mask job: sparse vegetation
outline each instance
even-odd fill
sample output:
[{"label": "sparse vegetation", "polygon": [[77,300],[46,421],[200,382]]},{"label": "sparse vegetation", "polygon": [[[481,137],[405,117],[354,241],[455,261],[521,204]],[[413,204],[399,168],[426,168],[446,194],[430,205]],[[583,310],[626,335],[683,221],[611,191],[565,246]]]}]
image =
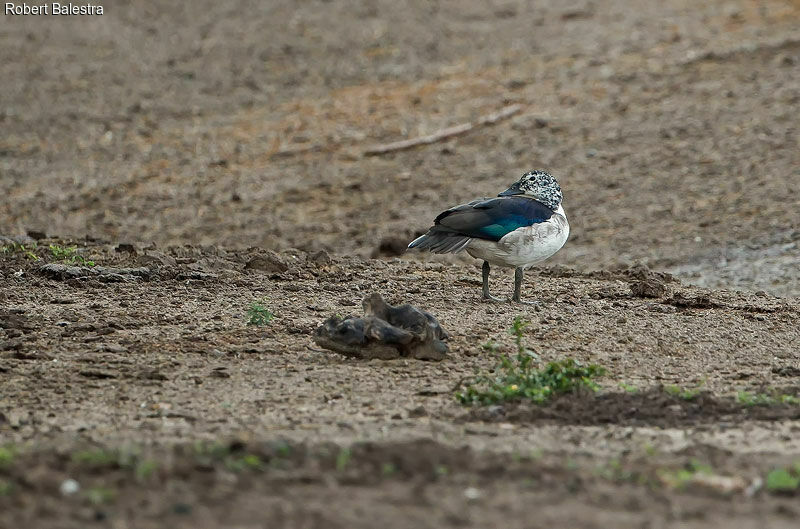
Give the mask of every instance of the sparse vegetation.
[{"label": "sparse vegetation", "polygon": [[511,331],[514,336],[517,351],[515,356],[499,355],[499,362],[492,375],[481,375],[455,394],[457,398],[464,405],[487,405],[516,400],[529,400],[536,403],[544,403],[556,394],[572,392],[584,388],[594,391],[599,388],[593,379],[604,374],[606,369],[596,365],[583,366],[572,358],[548,363],[543,368],[538,368],[538,356],[523,345],[524,328],[528,325],[519,317],[515,317]]},{"label": "sparse vegetation", "polygon": [[339,473],[345,470],[351,458],[351,453],[350,449],[345,447],[341,449],[337,455],[336,462],[336,469]]},{"label": "sparse vegetation", "polygon": [[791,469],[783,468],[775,469],[769,472],[766,478],[766,487],[768,491],[775,493],[784,494],[795,493],[800,491],[800,463],[795,463]]},{"label": "sparse vegetation", "polygon": [[269,324],[275,315],[265,307],[266,300],[260,300],[262,301],[252,303],[248,310],[247,315],[248,318],[247,325],[263,326]]},{"label": "sparse vegetation", "polygon": [[31,246],[27,246],[23,244],[13,242],[11,243],[0,247],[0,252],[4,255],[13,255],[18,253],[31,260],[36,261],[40,259],[32,250],[36,248],[36,245]]},{"label": "sparse vegetation", "polygon": [[153,460],[143,460],[138,462],[135,466],[134,473],[137,480],[142,481],[146,481],[157,470],[158,466],[157,462]]},{"label": "sparse vegetation", "polygon": [[205,467],[212,467],[220,463],[233,472],[262,470],[266,467],[261,457],[255,454],[245,452],[227,443],[217,442],[210,442],[196,441],[193,446],[194,457],[199,464]]},{"label": "sparse vegetation", "polygon": [[0,469],[9,465],[13,462],[16,455],[16,451],[13,446],[7,445],[4,446],[0,445]]},{"label": "sparse vegetation", "polygon": [[674,469],[659,469],[656,474],[661,482],[670,488],[681,490],[685,488],[688,484],[695,480],[698,475],[713,475],[713,470],[711,466],[692,459],[684,468]]},{"label": "sparse vegetation", "polygon": [[702,390],[702,386],[698,386],[694,388],[689,389],[681,387],[677,385],[665,386],[664,390],[669,394],[673,396],[687,401],[691,401],[697,398]]},{"label": "sparse vegetation", "polygon": [[800,405],[800,400],[797,396],[786,394],[781,394],[776,391],[771,393],[758,393],[743,391],[737,392],[736,401],[745,406],[773,406],[783,404]]},{"label": "sparse vegetation", "polygon": [[120,462],[120,454],[112,450],[100,449],[92,449],[79,451],[72,454],[72,461],[79,464],[84,464],[95,467],[108,466],[123,466]]},{"label": "sparse vegetation", "polygon": [[595,468],[595,474],[604,479],[617,482],[629,482],[637,480],[643,481],[645,479],[644,475],[639,475],[624,466],[619,458],[614,458],[604,464],[602,464]]},{"label": "sparse vegetation", "polygon": [[114,490],[104,486],[96,486],[86,490],[86,496],[91,503],[97,506],[112,502],[116,497],[116,493]]},{"label": "sparse vegetation", "polygon": [[95,262],[84,258],[83,256],[79,254],[76,246],[66,247],[55,244],[50,244],[49,249],[53,257],[58,260],[72,264],[78,264],[91,267],[95,266]]},{"label": "sparse vegetation", "polygon": [[230,470],[236,472],[240,472],[248,470],[254,471],[261,470],[264,468],[263,462],[259,456],[255,454],[231,454],[225,461],[225,466]]}]

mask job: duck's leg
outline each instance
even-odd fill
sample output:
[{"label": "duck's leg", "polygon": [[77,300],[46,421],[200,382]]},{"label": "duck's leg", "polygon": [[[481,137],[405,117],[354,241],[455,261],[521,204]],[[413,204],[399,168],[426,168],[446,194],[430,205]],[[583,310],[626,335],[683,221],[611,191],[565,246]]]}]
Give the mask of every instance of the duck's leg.
[{"label": "duck's leg", "polygon": [[535,305],[540,304],[536,301],[521,301],[521,287],[523,279],[523,268],[518,266],[515,270],[514,292],[512,297],[512,301],[517,302],[523,304],[531,305]]},{"label": "duck's leg", "polygon": [[488,261],[484,261],[482,268],[483,288],[482,286],[483,299],[484,299],[496,302],[503,302],[507,301],[490,295],[488,282],[490,270],[490,265]]}]

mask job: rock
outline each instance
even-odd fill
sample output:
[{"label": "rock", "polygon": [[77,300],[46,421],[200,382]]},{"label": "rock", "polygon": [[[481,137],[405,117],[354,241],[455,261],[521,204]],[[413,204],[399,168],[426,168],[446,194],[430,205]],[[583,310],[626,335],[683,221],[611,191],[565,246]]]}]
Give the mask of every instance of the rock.
[{"label": "rock", "polygon": [[15,329],[25,332],[31,331],[36,329],[40,326],[24,314],[6,310],[0,310],[0,328],[8,330]]},{"label": "rock", "polygon": [[288,264],[277,254],[274,252],[268,252],[265,254],[257,255],[251,258],[245,265],[245,269],[260,271],[268,273],[281,273],[286,272],[289,268]]},{"label": "rock", "polygon": [[320,346],[347,356],[368,360],[373,359],[393,359],[403,357],[425,360],[442,360],[449,349],[444,342],[448,337],[434,316],[427,312],[406,304],[395,307],[386,303],[379,294],[373,293],[364,299],[362,303],[365,314],[364,318],[332,316],[316,329],[313,339]]},{"label": "rock", "polygon": [[125,252],[133,254],[136,254],[136,250],[133,244],[129,243],[120,243],[115,247],[115,251],[120,253]]},{"label": "rock", "polygon": [[424,406],[419,406],[408,411],[408,418],[416,418],[428,416],[428,412]]},{"label": "rock", "polygon": [[209,375],[210,377],[221,378],[230,378],[231,374],[227,371],[227,368],[223,367],[217,367],[212,370]]},{"label": "rock", "polygon": [[719,305],[714,303],[707,294],[701,294],[694,297],[690,297],[680,292],[676,292],[666,301],[671,305],[681,308],[713,308]]},{"label": "rock", "polygon": [[666,294],[667,288],[663,282],[653,276],[646,279],[638,280],[630,283],[630,289],[633,295],[642,298],[657,298]]},{"label": "rock", "polygon": [[150,265],[172,267],[178,266],[175,258],[159,252],[149,252],[145,254],[138,256],[136,262],[140,265],[145,266]]},{"label": "rock", "polygon": [[313,263],[320,265],[329,265],[332,261],[330,255],[324,250],[320,250],[310,255],[309,256],[309,260]]},{"label": "rock", "polygon": [[236,265],[232,262],[218,257],[203,257],[188,265],[187,268],[190,270],[210,273],[229,272],[235,272]]},{"label": "rock", "polygon": [[71,266],[54,263],[50,263],[40,267],[39,272],[43,275],[51,279],[66,281],[72,279],[87,278],[91,277],[102,282],[121,282],[130,281],[138,279],[147,279],[151,276],[151,271],[148,267],[130,268],[116,268],[96,266],[95,267],[77,266]]},{"label": "rock", "polygon": [[215,280],[219,277],[215,274],[214,274],[193,270],[187,270],[187,271],[178,273],[175,278],[176,280],[183,281],[187,280],[200,281],[211,281]]}]

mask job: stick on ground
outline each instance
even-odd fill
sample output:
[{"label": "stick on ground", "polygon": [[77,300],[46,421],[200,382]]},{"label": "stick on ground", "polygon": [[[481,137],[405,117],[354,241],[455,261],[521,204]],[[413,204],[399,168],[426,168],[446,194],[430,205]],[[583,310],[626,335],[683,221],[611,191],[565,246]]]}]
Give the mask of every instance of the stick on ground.
[{"label": "stick on ground", "polygon": [[480,126],[491,125],[501,120],[508,118],[521,111],[523,105],[510,105],[494,113],[482,117],[475,122],[462,124],[442,129],[429,135],[419,137],[370,147],[363,151],[365,156],[374,156],[409,149],[421,145],[425,145],[435,143],[456,136],[464,134]]}]

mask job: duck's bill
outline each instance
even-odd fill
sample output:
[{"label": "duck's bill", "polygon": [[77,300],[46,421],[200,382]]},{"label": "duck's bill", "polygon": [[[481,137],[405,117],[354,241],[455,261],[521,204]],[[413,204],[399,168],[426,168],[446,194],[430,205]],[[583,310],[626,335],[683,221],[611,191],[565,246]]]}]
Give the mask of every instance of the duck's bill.
[{"label": "duck's bill", "polygon": [[516,183],[510,187],[506,190],[498,194],[498,196],[502,197],[507,196],[511,196],[523,194],[523,191],[520,189],[519,184]]}]

